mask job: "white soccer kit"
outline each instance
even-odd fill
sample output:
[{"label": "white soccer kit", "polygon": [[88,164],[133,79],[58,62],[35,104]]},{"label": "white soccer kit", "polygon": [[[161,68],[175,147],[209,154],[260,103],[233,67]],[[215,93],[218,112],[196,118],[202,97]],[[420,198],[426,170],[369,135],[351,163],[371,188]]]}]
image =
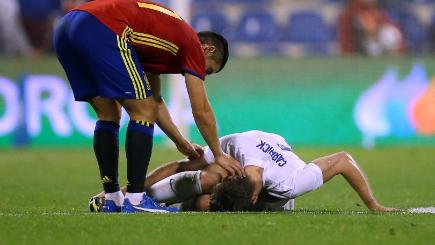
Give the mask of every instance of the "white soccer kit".
[{"label": "white soccer kit", "polygon": [[[291,199],[318,188],[323,184],[323,178],[322,173],[319,167],[313,163],[307,164],[298,157],[292,150],[283,137],[276,134],[259,131],[256,130],[228,135],[220,138],[220,142],[222,150],[240,162],[243,167],[251,165],[263,168],[263,190],[272,196],[284,199]],[[214,158],[210,149],[206,146],[204,154],[205,161],[209,164],[214,163]]]}]

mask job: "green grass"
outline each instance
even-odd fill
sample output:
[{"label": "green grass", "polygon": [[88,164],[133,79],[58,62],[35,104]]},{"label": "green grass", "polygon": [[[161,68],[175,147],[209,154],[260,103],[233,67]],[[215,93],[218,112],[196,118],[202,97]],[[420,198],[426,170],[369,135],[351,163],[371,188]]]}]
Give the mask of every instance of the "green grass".
[{"label": "green grass", "polygon": [[[435,237],[435,215],[402,213],[384,214],[368,213],[358,198],[339,176],[319,190],[306,195],[296,200],[296,211],[292,213],[237,213],[215,214],[185,213],[165,215],[159,214],[137,214],[132,215],[112,214],[93,214],[87,211],[87,199],[99,190],[97,166],[90,149],[2,149],[0,153],[0,244],[82,244],[91,244],[116,243],[127,244],[151,242],[159,244],[324,244],[433,244]],[[403,208],[435,206],[435,165],[433,161],[435,154],[432,148],[388,148],[369,151],[353,148],[348,151],[355,157],[367,174],[377,197],[385,205]],[[340,150],[335,148],[298,149],[299,155],[307,161],[322,155]],[[157,149],[154,154],[151,169],[160,163],[179,158],[175,151]],[[125,161],[121,161],[121,170],[125,170]],[[125,180],[125,172],[121,172],[121,179]]]}]

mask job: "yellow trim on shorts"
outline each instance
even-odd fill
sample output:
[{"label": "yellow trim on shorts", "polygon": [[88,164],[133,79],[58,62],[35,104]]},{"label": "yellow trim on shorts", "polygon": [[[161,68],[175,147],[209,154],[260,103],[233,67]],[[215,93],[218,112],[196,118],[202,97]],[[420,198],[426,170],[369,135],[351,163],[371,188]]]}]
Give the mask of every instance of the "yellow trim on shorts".
[{"label": "yellow trim on shorts", "polygon": [[138,124],[149,127],[151,127],[149,126],[153,124],[147,121],[137,120],[135,122]]},{"label": "yellow trim on shorts", "polygon": [[127,26],[124,30],[122,35],[124,43],[123,41],[123,43],[125,47],[128,51],[128,59],[127,59],[130,63],[133,69],[135,75],[137,79],[138,88],[139,92],[139,99],[143,99],[147,97],[144,86],[142,78],[138,71],[134,62],[131,55],[131,51],[132,50],[128,49],[127,42],[128,36],[132,31],[132,29]]},{"label": "yellow trim on shorts", "polygon": [[143,81],[140,75],[132,58],[131,51],[128,47],[127,45],[127,41],[125,37],[126,35],[127,27],[120,38],[117,34],[117,39],[118,47],[120,50],[121,56],[124,62],[124,64],[129,74],[131,81],[132,81],[135,92],[136,99],[143,99],[147,98],[144,86]]},{"label": "yellow trim on shorts", "polygon": [[125,68],[126,68],[129,75],[131,81],[132,81],[135,93],[136,99],[138,99],[138,92],[136,84],[136,80],[134,76],[133,76],[129,65],[127,61],[126,54],[124,53],[128,52],[122,47],[120,39],[121,39],[118,35],[117,38],[118,47],[120,51],[121,56],[123,60]]}]

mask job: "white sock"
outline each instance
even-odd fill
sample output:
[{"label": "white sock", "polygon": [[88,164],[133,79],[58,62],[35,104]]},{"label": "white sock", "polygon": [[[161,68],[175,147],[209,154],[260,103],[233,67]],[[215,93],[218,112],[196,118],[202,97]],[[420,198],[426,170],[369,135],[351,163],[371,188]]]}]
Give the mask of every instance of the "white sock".
[{"label": "white sock", "polygon": [[105,196],[105,200],[111,200],[115,202],[116,206],[121,207],[124,199],[124,196],[122,192],[120,191],[116,191],[118,192],[110,193],[106,193]]},{"label": "white sock", "polygon": [[202,193],[201,184],[200,179],[201,171],[187,171],[172,175],[152,185],[148,193],[152,197],[158,202],[170,204],[184,201]]},{"label": "white sock", "polygon": [[131,204],[136,205],[137,205],[142,201],[143,197],[143,196],[145,193],[146,192],[136,193],[129,193],[127,192],[125,196],[125,198],[129,200]]}]

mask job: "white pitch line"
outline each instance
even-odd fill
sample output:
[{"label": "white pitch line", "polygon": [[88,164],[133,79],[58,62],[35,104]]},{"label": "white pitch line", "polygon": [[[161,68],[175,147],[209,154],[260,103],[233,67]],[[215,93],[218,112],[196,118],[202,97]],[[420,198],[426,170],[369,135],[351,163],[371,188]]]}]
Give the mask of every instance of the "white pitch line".
[{"label": "white pitch line", "polygon": [[[296,210],[296,212],[252,212],[240,213],[241,214],[278,214],[282,213],[283,214],[287,213],[296,214],[334,214],[355,215],[363,215],[371,213],[367,211],[341,211],[333,210],[329,211],[325,210]],[[0,213],[0,217],[18,217],[38,215],[49,216],[81,216],[86,215],[84,216],[98,215],[97,213],[87,212],[54,212],[50,213],[50,212],[35,213],[29,212],[31,213]],[[419,214],[435,214],[435,207],[417,207],[411,208],[402,212],[397,212],[394,214],[404,214],[408,213]],[[203,215],[208,213],[198,212],[179,212],[182,214],[188,214],[195,215],[199,214]],[[228,214],[240,214],[235,212],[225,212]],[[218,214],[224,214],[223,212]]]},{"label": "white pitch line", "polygon": [[417,207],[415,208],[410,208],[408,211],[411,213],[416,213],[435,214],[435,207]]}]

